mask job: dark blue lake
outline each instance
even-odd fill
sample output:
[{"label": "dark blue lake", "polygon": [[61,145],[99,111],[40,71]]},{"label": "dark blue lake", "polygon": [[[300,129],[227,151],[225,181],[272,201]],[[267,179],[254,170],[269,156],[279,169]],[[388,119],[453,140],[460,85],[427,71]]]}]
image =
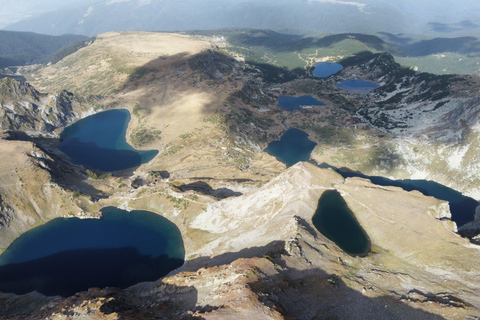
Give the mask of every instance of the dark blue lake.
[{"label": "dark blue lake", "polygon": [[293,128],[286,131],[282,136],[279,141],[272,141],[264,151],[275,157],[280,161],[284,163],[289,167],[300,161],[306,161],[310,159],[311,153],[315,147],[316,143],[308,139],[308,134],[298,129]]},{"label": "dark blue lake", "polygon": [[289,111],[299,110],[303,110],[302,106],[322,106],[326,104],[322,102],[317,100],[311,96],[310,95],[302,96],[296,98],[294,97],[280,95],[278,101],[278,107],[284,110]]},{"label": "dark blue lake", "polygon": [[357,80],[347,79],[337,84],[338,88],[346,90],[350,92],[358,93],[362,94],[366,94],[375,89],[379,87],[378,85],[372,82],[361,80]]},{"label": "dark blue lake", "polygon": [[365,256],[370,250],[370,241],[366,233],[360,225],[351,211],[348,207],[345,201],[338,191],[334,190],[327,190],[320,197],[316,211],[312,218],[312,222],[317,230],[329,239],[336,243],[342,250],[351,255]]},{"label": "dark blue lake", "polygon": [[126,133],[128,124],[131,118],[129,110],[123,109],[117,109],[102,112],[95,114],[80,120],[69,126],[64,129],[60,136],[61,142],[59,149],[72,159],[74,163],[90,169],[96,169],[107,172],[121,170],[136,167],[151,160],[158,154],[158,150],[153,150],[143,151],[135,149],[126,142]]},{"label": "dark blue lake", "polygon": [[337,73],[338,72],[343,69],[343,65],[337,63],[317,62],[315,68],[312,73],[314,77],[318,77],[325,78]]},{"label": "dark blue lake", "polygon": [[145,211],[136,211],[128,212],[112,207],[102,209],[102,219],[59,218],[27,232],[14,241],[0,257],[0,291],[19,294],[24,294],[35,290],[47,295],[55,295],[68,296],[92,287],[104,287],[111,286],[124,288],[143,281],[152,281],[160,278],[184,263],[184,249],[182,237],[177,227],[168,220],[156,214]]},{"label": "dark blue lake", "polygon": [[393,180],[377,176],[367,176],[359,173],[351,172],[344,172],[337,169],[335,170],[345,178],[350,177],[360,177],[368,179],[375,184],[385,186],[396,186],[408,191],[416,190],[428,196],[432,196],[438,199],[444,200],[449,202],[450,209],[452,216],[452,221],[456,222],[457,226],[461,226],[469,222],[474,220],[475,210],[479,203],[475,199],[468,197],[457,191],[448,187],[433,181],[423,180],[413,180],[409,179],[397,180]]}]

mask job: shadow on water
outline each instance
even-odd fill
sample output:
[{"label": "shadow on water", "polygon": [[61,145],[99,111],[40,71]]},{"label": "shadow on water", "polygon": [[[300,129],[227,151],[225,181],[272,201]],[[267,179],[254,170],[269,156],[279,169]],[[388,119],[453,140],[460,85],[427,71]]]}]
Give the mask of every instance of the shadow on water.
[{"label": "shadow on water", "polygon": [[158,150],[144,151],[138,151],[104,148],[98,147],[94,142],[82,142],[76,138],[70,138],[67,145],[67,143],[61,145],[60,150],[69,156],[73,162],[86,168],[108,172],[118,171],[133,168],[151,160],[158,154]]},{"label": "shadow on water", "polygon": [[461,193],[453,189],[433,181],[425,180],[417,180],[407,179],[393,180],[379,176],[370,176],[357,172],[343,170],[324,163],[317,166],[324,168],[331,168],[344,177],[342,178],[357,177],[364,178],[370,180],[372,183],[383,186],[392,186],[399,187],[407,191],[417,190],[425,195],[434,197],[441,200],[448,201],[449,203],[452,219],[459,227],[469,222],[474,220],[475,211],[480,202],[470,197],[465,196]]},{"label": "shadow on water", "polygon": [[312,218],[312,222],[316,229],[329,239],[336,243],[343,251],[353,256],[366,256],[370,250],[371,245],[368,236],[359,223],[338,191],[334,190],[328,190],[323,193],[318,202],[318,206],[315,213]]},{"label": "shadow on water", "polygon": [[8,75],[0,74],[0,79],[6,78],[10,78],[20,82],[25,82],[26,80],[27,79],[23,76],[19,75]]},{"label": "shadow on water", "polygon": [[183,265],[185,252],[181,234],[177,226],[165,218],[151,212],[138,210],[129,212],[112,207],[104,207],[102,211],[102,217],[97,219],[58,218],[31,230],[15,240],[0,257],[0,291],[22,294],[35,290],[44,294],[68,296],[91,287],[103,287],[112,286],[124,288],[142,281],[153,281]]},{"label": "shadow on water", "polygon": [[92,287],[105,287],[114,286],[124,288],[143,281],[152,281],[164,276],[174,269],[180,267],[183,263],[183,259],[171,258],[164,254],[155,258],[140,254],[135,248],[126,247],[124,248],[96,249],[84,249],[62,252],[31,261],[0,266],[0,291],[18,294],[24,294],[35,290],[46,295],[54,295],[69,296]]},{"label": "shadow on water", "polygon": [[38,138],[32,137],[21,131],[8,131],[7,134],[6,140],[19,141],[26,141],[31,142],[50,157],[40,159],[45,165],[44,169],[46,169],[50,174],[53,182],[54,182],[66,189],[74,192],[79,190],[95,199],[107,198],[109,196],[102,191],[95,188],[84,181],[88,179],[88,175],[85,168],[73,165],[66,158],[66,156],[51,152],[51,146],[58,146],[61,142],[55,138]]}]

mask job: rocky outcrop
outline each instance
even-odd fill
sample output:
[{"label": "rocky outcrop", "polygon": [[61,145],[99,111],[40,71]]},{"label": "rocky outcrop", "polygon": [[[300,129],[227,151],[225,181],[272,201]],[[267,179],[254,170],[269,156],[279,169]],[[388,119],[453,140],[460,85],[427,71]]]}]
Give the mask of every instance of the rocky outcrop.
[{"label": "rocky outcrop", "polygon": [[89,109],[88,104],[84,99],[78,98],[71,93],[63,91],[55,95],[42,94],[26,82],[19,82],[9,78],[0,79],[0,130],[15,130],[32,131],[40,133],[50,133],[56,129],[64,127],[71,123],[82,115],[81,114]]},{"label": "rocky outcrop", "polygon": [[12,208],[7,204],[3,202],[1,195],[0,196],[0,230],[4,229],[9,227],[11,221],[13,220],[14,216],[14,212]]},{"label": "rocky outcrop", "polygon": [[21,234],[37,226],[57,217],[88,215],[89,198],[82,196],[76,198],[72,197],[73,192],[61,186],[52,180],[51,169],[53,168],[52,159],[31,142],[25,141],[12,141],[0,139],[0,164],[0,213],[0,250],[5,248]]}]

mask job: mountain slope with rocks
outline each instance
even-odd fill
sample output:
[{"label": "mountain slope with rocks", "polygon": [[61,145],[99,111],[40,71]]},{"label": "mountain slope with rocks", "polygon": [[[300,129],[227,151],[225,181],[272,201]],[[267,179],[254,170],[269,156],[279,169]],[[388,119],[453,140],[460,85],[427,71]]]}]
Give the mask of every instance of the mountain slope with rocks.
[{"label": "mountain slope with rocks", "polygon": [[[401,319],[460,319],[480,317],[478,264],[480,247],[459,235],[447,202],[412,191],[376,185],[364,178],[344,178],[332,169],[319,168],[315,163],[396,178],[417,177],[434,179],[474,197],[478,191],[475,160],[478,120],[478,76],[438,76],[400,67],[389,54],[364,53],[338,60],[345,68],[329,78],[314,78],[307,69],[304,74],[245,61],[239,52],[229,51],[221,40],[197,36],[136,32],[118,32],[99,35],[94,42],[52,65],[24,74],[31,84],[2,79],[2,109],[9,125],[2,134],[0,187],[0,248],[5,249],[19,235],[56,217],[97,217],[101,207],[113,206],[128,210],[148,210],[163,216],[177,225],[183,237],[186,263],[164,278],[126,288],[94,288],[66,298],[44,296],[33,293],[26,295],[0,294],[0,316],[9,319],[43,318],[48,319],[129,319],[138,318],[219,319],[240,318],[263,319],[309,319],[316,318],[369,319],[373,317]],[[116,108],[128,108],[132,116],[126,139],[137,148],[159,149],[159,155],[147,164],[119,172],[105,173],[73,165],[58,149],[60,128],[88,114]],[[368,236],[372,247],[365,257],[348,255],[316,229],[311,220],[323,192],[337,189]],[[277,140],[289,127],[304,130],[317,145],[312,154],[313,161],[299,163],[289,168],[263,151],[270,141]],[[289,113],[276,106],[279,95],[299,96],[310,95],[326,104]],[[351,78],[373,81],[381,86],[365,95],[347,92],[335,86],[339,81]],[[55,118],[44,117],[48,99],[57,103],[49,112]],[[286,75],[280,82],[274,73]]]}]

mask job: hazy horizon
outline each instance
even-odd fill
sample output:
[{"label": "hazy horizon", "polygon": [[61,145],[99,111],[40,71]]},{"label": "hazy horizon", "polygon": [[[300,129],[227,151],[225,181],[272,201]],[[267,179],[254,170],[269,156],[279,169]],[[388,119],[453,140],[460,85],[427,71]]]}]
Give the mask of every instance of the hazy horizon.
[{"label": "hazy horizon", "polygon": [[[394,33],[439,34],[461,34],[480,33],[480,26],[476,20],[480,12],[480,3],[472,0],[463,0],[460,5],[456,0],[427,0],[423,1],[407,0],[391,2],[383,0],[261,0],[254,2],[239,0],[95,0],[47,0],[40,2],[33,0],[0,0],[0,29],[14,31],[28,31],[56,35],[67,33],[81,34],[88,36],[109,31],[128,30],[157,31],[180,31],[196,29],[214,29],[227,27],[258,28],[277,30],[287,29],[305,32],[352,32],[373,33],[382,31]],[[303,22],[300,17],[308,15]]]}]

